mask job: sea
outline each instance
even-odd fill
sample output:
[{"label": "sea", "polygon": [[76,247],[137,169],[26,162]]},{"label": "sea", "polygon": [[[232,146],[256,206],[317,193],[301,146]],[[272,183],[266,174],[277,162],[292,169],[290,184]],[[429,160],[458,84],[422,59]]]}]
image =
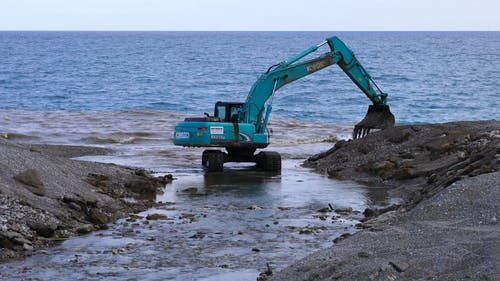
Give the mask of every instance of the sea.
[{"label": "sea", "polygon": [[[319,249],[334,245],[332,239],[344,233],[354,233],[364,208],[394,204],[383,186],[367,188],[359,183],[331,179],[301,166],[302,162],[312,155],[330,149],[337,140],[350,138],[353,125],[363,118],[370,102],[338,66],[334,65],[289,84],[277,91],[270,120],[271,136],[269,150],[277,150],[283,157],[283,171],[279,175],[263,173],[246,164],[226,164],[223,174],[204,173],[200,161],[202,149],[177,147],[171,144],[175,122],[213,112],[215,101],[243,101],[256,79],[271,66],[292,57],[334,35],[345,42],[382,90],[388,94],[388,102],[398,124],[421,124],[468,120],[500,120],[500,32],[67,32],[1,32],[0,36],[0,137],[21,143],[97,146],[113,149],[112,155],[93,155],[76,158],[80,160],[104,162],[144,168],[156,175],[172,174],[175,179],[157,199],[159,206],[139,214],[164,213],[169,219],[147,225],[120,220],[110,225],[110,229],[71,239],[52,249],[36,253],[25,260],[0,265],[0,280],[66,280],[70,279],[105,280],[253,280],[269,266],[275,271]],[[325,208],[352,208],[349,213],[318,213]],[[306,58],[313,58],[329,51],[326,45]]]}]

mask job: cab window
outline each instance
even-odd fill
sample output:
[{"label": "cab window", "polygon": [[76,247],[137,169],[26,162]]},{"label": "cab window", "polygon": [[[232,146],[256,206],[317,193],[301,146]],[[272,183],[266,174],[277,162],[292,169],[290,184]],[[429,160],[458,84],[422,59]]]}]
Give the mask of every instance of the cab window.
[{"label": "cab window", "polygon": [[221,120],[225,120],[226,118],[226,106],[224,105],[219,105],[221,106],[217,106],[216,117],[220,118]]}]

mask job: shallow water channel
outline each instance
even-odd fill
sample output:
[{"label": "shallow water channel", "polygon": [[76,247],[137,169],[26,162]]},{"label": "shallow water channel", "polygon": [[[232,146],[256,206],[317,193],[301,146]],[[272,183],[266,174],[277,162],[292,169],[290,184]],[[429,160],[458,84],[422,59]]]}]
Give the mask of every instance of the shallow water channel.
[{"label": "shallow water channel", "polygon": [[[174,183],[166,186],[163,194],[158,196],[159,207],[119,221],[106,230],[68,240],[61,245],[44,253],[35,255],[21,262],[10,263],[1,267],[4,278],[14,280],[21,278],[38,280],[101,280],[255,280],[259,273],[265,269],[267,264],[276,270],[319,249],[332,245],[332,240],[343,233],[356,231],[354,226],[362,216],[360,212],[370,204],[384,204],[384,190],[368,193],[367,189],[355,183],[334,180],[315,174],[300,166],[301,160],[285,160],[282,175],[255,171],[253,167],[233,165],[223,173],[205,173],[200,169],[177,169]],[[329,208],[329,204],[335,209],[353,208],[353,212],[318,212],[323,208]],[[147,214],[164,214],[166,218],[155,220],[146,220]]]},{"label": "shallow water channel", "polygon": [[[96,145],[112,149],[113,155],[81,157],[80,160],[106,162],[143,168],[159,175],[170,173],[176,178],[156,200],[161,203],[158,207],[139,214],[135,214],[109,225],[109,229],[70,239],[58,246],[36,254],[22,261],[0,265],[0,279],[5,280],[221,280],[254,280],[269,265],[273,270],[277,270],[317,250],[333,245],[333,240],[343,233],[356,231],[354,226],[362,216],[361,212],[370,205],[386,205],[385,189],[367,188],[353,182],[332,180],[300,166],[308,156],[332,148],[331,135],[341,138],[348,136],[352,127],[335,124],[305,123],[292,120],[275,120],[272,150],[278,151],[283,157],[282,174],[271,174],[255,170],[252,165],[226,164],[224,173],[205,173],[200,166],[201,149],[190,149],[172,146],[172,132],[165,129],[164,124],[174,124],[181,116],[149,111],[101,112],[97,115],[83,112],[15,112],[11,114],[22,119],[42,120],[40,124],[31,122],[27,128],[20,126],[10,130],[35,142],[78,145]],[[350,212],[319,212],[323,208],[338,209],[353,208]],[[156,220],[146,219],[148,214],[166,215]],[[52,126],[50,131],[45,130],[46,122]],[[104,126],[100,124],[116,124],[116,126]]]}]

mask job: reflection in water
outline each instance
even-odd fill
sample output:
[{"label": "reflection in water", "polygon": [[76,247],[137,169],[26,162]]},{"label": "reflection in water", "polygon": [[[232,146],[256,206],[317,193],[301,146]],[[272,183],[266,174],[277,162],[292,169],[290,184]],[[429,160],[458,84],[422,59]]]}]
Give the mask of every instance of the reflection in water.
[{"label": "reflection in water", "polygon": [[[275,271],[314,251],[331,245],[334,238],[346,232],[353,232],[363,210],[370,204],[383,205],[385,200],[384,190],[370,191],[355,183],[332,180],[301,167],[302,161],[310,155],[329,149],[333,145],[322,140],[330,134],[341,135],[346,132],[350,133],[350,127],[319,123],[309,124],[301,122],[299,126],[284,120],[276,120],[273,125],[280,134],[273,135],[272,149],[281,153],[284,159],[282,174],[271,174],[259,171],[248,165],[227,164],[223,173],[204,173],[200,166],[201,149],[176,148],[171,144],[172,128],[165,128],[165,124],[173,124],[182,117],[177,114],[167,116],[165,112],[143,111],[100,112],[99,117],[90,112],[77,112],[7,111],[5,115],[17,118],[19,125],[10,131],[35,138],[37,142],[95,145],[98,140],[100,146],[113,149],[115,154],[105,156],[87,156],[80,159],[141,167],[160,175],[171,173],[177,180],[165,187],[164,193],[158,196],[159,206],[139,214],[142,218],[127,218],[110,225],[109,229],[68,240],[58,247],[49,250],[49,255],[37,254],[23,261],[0,265],[0,280],[35,279],[52,280],[120,280],[127,279],[152,280],[255,280],[259,270],[265,269],[268,262]],[[352,208],[353,212],[345,214],[317,211],[330,205],[334,208]],[[146,215],[160,212],[167,217],[163,220],[147,220]],[[51,130],[44,129],[48,123]]]},{"label": "reflection in water", "polygon": [[[184,172],[178,171],[177,178],[156,200],[163,203],[158,207],[139,214],[144,218],[121,220],[106,230],[73,239],[50,251],[50,255],[36,255],[24,261],[0,267],[4,279],[34,278],[75,279],[99,279],[196,280],[234,280],[235,276],[240,280],[255,280],[259,270],[265,269],[267,262],[276,270],[314,251],[331,245],[334,238],[345,232],[352,232],[369,200],[366,189],[354,183],[334,181],[300,167],[301,160],[285,160],[282,174],[271,174],[257,171],[247,166],[229,166],[224,173],[205,173],[201,170]],[[336,208],[351,207],[354,211],[348,214],[325,213],[317,212],[329,204]],[[146,214],[159,213],[167,215],[165,220],[146,220]]]}]

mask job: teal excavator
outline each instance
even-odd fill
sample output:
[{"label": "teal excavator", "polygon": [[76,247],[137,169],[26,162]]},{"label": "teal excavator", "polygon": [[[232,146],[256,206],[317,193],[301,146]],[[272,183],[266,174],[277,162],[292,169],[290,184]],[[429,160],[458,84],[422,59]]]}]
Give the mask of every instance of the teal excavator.
[{"label": "teal excavator", "polygon": [[[187,118],[182,122],[176,122],[174,137],[174,144],[179,146],[198,147],[225,148],[226,152],[216,149],[206,149],[202,155],[202,166],[210,172],[222,171],[225,162],[253,162],[263,171],[281,172],[281,156],[278,152],[264,151],[255,154],[256,150],[269,146],[269,135],[267,127],[272,107],[272,98],[278,89],[289,83],[334,64],[338,65],[354,83],[372,102],[364,119],[354,126],[353,139],[363,137],[373,129],[384,129],[394,126],[395,119],[386,103],[387,94],[382,91],[356,58],[353,52],[337,37],[330,37],[320,44],[316,45],[289,59],[269,67],[265,73],[261,75],[251,88],[245,102],[216,102],[213,116],[205,112],[205,117]],[[329,45],[330,51],[310,60],[300,60],[306,56],[316,51],[324,45]]]}]

